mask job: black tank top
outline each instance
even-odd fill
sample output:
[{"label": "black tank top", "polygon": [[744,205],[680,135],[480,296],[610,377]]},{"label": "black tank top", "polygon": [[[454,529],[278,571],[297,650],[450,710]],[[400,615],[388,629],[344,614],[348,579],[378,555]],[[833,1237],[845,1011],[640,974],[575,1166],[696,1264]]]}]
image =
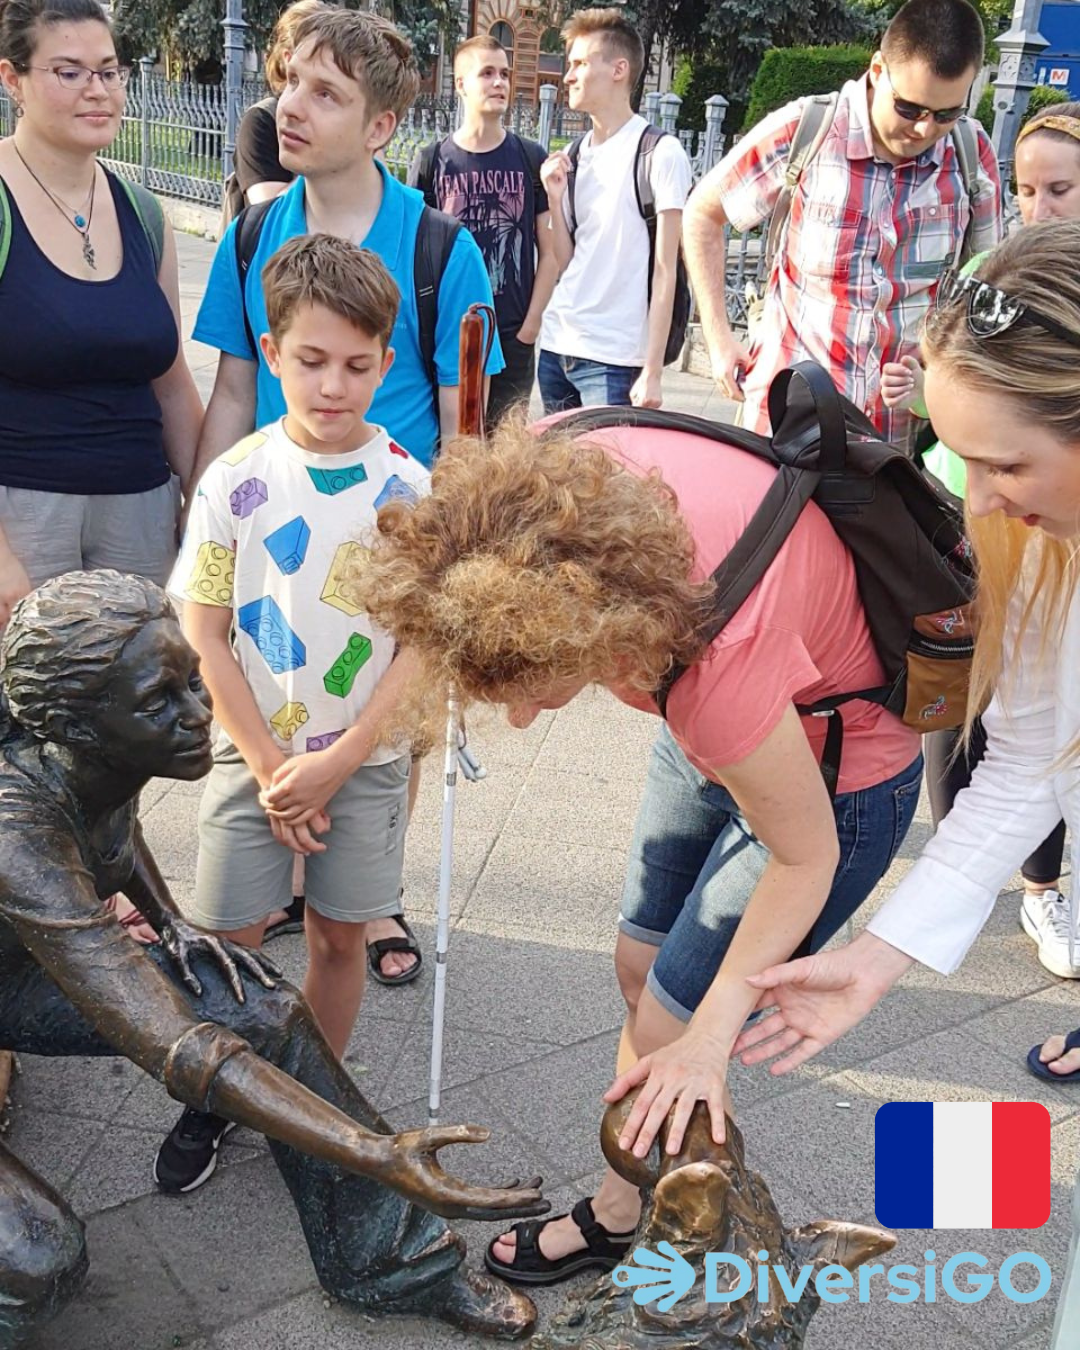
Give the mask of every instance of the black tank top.
[{"label": "black tank top", "polygon": [[[161,411],[150,382],[168,372],[176,357],[180,340],[171,308],[157,280],[150,242],[124,189],[107,173],[123,242],[123,263],[117,277],[103,282],[84,281],[65,274],[44,255],[29,232],[9,188],[12,242],[0,283],[0,485],[83,495],[144,492],[167,483],[170,471],[164,454]],[[57,229],[66,228],[57,215]]]}]

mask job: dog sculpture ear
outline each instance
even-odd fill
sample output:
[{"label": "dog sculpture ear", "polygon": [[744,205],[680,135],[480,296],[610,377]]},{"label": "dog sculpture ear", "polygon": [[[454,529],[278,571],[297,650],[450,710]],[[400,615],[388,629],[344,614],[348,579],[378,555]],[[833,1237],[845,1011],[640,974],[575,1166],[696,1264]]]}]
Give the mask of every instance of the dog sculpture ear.
[{"label": "dog sculpture ear", "polygon": [[654,1195],[654,1208],[649,1220],[650,1230],[666,1233],[677,1233],[681,1241],[699,1244],[707,1250],[712,1248],[725,1231],[727,1205],[732,1184],[731,1167],[722,1163],[694,1162],[670,1171],[658,1182]]},{"label": "dog sculpture ear", "polygon": [[633,1185],[643,1189],[653,1189],[660,1177],[660,1154],[658,1145],[655,1141],[647,1156],[643,1160],[620,1147],[619,1140],[627,1119],[639,1093],[638,1088],[607,1108],[602,1119],[600,1134],[601,1148],[606,1160],[615,1172]]},{"label": "dog sculpture ear", "polygon": [[837,1264],[852,1272],[868,1260],[892,1249],[896,1244],[896,1236],[881,1229],[833,1220],[818,1220],[790,1232],[791,1247],[802,1263],[809,1264],[819,1269],[829,1264]]}]

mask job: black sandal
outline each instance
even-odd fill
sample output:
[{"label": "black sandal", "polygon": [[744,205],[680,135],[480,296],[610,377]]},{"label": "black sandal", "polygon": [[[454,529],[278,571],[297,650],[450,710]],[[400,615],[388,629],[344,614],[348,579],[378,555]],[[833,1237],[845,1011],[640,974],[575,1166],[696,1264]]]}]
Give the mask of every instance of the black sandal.
[{"label": "black sandal", "polygon": [[597,1267],[609,1272],[622,1262],[631,1247],[635,1229],[626,1233],[611,1233],[595,1219],[591,1198],[584,1198],[574,1206],[569,1216],[579,1228],[587,1244],[586,1249],[553,1260],[544,1256],[539,1247],[539,1236],[546,1225],[565,1215],[516,1223],[510,1231],[516,1236],[516,1248],[512,1263],[501,1262],[493,1253],[494,1242],[488,1245],[484,1260],[488,1270],[508,1282],[539,1286],[556,1284],[584,1270]]},{"label": "black sandal", "polygon": [[303,895],[293,896],[292,902],[284,909],[285,917],[267,926],[263,938],[264,944],[278,937],[291,934],[304,932],[304,919],[306,903]]},{"label": "black sandal", "polygon": [[[405,936],[372,941],[367,944],[367,957],[372,978],[379,983],[388,986],[404,985],[416,979],[420,973],[422,961],[422,953],[409,925],[403,914],[388,916],[401,927]],[[408,970],[393,976],[387,976],[382,973],[381,966],[382,959],[391,952],[402,952],[411,954],[416,958],[414,963]]]}]

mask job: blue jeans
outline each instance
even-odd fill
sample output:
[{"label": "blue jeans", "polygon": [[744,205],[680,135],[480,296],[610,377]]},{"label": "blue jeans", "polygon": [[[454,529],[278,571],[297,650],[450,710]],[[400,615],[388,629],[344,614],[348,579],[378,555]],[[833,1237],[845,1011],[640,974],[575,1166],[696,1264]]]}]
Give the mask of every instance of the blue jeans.
[{"label": "blue jeans", "polygon": [[547,350],[541,350],[537,370],[537,378],[545,414],[576,408],[598,406],[630,406],[630,389],[641,373],[641,368],[613,365],[582,358],[557,355]]},{"label": "blue jeans", "polygon": [[[621,907],[620,930],[629,937],[660,948],[648,977],[648,988],[667,1011],[687,1022],[711,985],[769,857],[726,789],[703,776],[690,764],[665,725],[654,746],[633,841]],[[853,915],[888,869],[908,830],[917,805],[922,775],[921,755],[900,774],[870,788],[837,796],[833,803],[841,856],[829,896],[809,935],[809,951],[817,951]]]}]

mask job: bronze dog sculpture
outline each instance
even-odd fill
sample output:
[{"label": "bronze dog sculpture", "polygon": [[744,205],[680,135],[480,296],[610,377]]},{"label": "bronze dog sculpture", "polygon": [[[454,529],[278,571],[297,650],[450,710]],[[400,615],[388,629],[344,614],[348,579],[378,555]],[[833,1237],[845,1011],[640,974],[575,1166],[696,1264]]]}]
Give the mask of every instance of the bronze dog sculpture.
[{"label": "bronze dog sculpture", "polygon": [[[708,1111],[703,1103],[697,1105],[681,1153],[672,1158],[655,1147],[644,1161],[619,1149],[618,1138],[637,1093],[608,1108],[601,1127],[601,1144],[609,1165],[643,1190],[644,1207],[633,1246],[655,1251],[665,1241],[699,1274],[689,1293],[661,1313],[656,1303],[636,1304],[632,1286],[618,1283],[619,1271],[598,1278],[570,1303],[545,1332],[531,1342],[533,1350],[773,1350],[800,1350],[808,1324],[820,1301],[810,1279],[799,1297],[790,1297],[770,1269],[767,1301],[758,1301],[758,1252],[768,1251],[770,1267],[783,1264],[794,1293],[799,1268],[809,1265],[816,1271],[832,1263],[850,1270],[895,1246],[895,1237],[881,1230],[832,1220],[817,1221],[794,1230],[786,1229],[763,1178],[745,1167],[743,1137],[729,1117],[726,1122],[727,1141],[719,1146],[712,1141]],[[755,1276],[747,1295],[729,1303],[707,1302],[701,1272],[706,1252],[726,1252],[742,1258]],[[731,1267],[725,1267],[728,1291],[737,1283]]]},{"label": "bronze dog sculpture", "polygon": [[[393,1134],[331,1052],[303,999],[259,954],[198,932],[182,920],[143,837],[136,815],[138,793],[153,776],[197,780],[210,768],[210,704],[192,651],[162,590],[142,579],[98,572],[68,574],[45,584],[17,605],[0,646],[0,1048],[36,1055],[124,1055],[156,1078],[182,1103],[225,1116],[264,1133],[298,1211],[319,1282],[344,1303],[366,1310],[436,1316],[480,1335],[514,1337],[527,1333],[536,1318],[531,1301],[486,1276],[463,1271],[464,1242],[434,1215],[496,1219],[541,1213],[548,1207],[534,1188],[477,1188],[442,1171],[436,1152],[442,1145],[483,1141],[487,1132],[466,1125]],[[83,1227],[66,1202],[0,1144],[0,1350],[17,1345],[76,1294],[87,1268]],[[145,949],[129,940],[101,901],[120,890],[131,898],[162,938]]]}]

